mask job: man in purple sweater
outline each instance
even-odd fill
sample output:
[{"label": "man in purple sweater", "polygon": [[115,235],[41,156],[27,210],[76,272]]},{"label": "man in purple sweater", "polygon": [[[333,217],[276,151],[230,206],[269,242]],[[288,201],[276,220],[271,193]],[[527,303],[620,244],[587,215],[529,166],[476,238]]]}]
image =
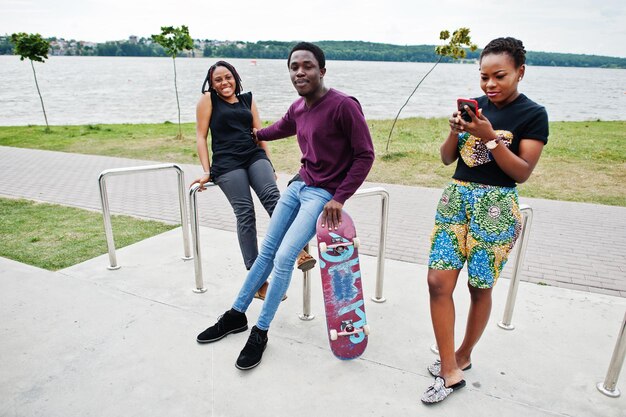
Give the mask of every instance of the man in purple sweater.
[{"label": "man in purple sweater", "polygon": [[341,223],[341,211],[344,203],[364,181],[374,161],[373,143],[360,105],[356,99],[324,86],[323,79],[326,72],[324,53],[318,46],[306,42],[300,42],[289,53],[288,64],[291,79],[298,93],[301,97],[293,103],[281,120],[266,128],[254,132],[258,141],[269,141],[296,135],[302,153],[300,170],[281,197],[274,211],[258,256],[249,273],[231,310],[225,312],[214,326],[208,328],[196,338],[199,343],[216,342],[231,333],[244,332],[248,327],[245,312],[252,301],[255,293],[271,274],[272,278],[259,318],[236,362],[236,367],[243,370],[251,369],[259,364],[268,340],[267,333],[279,305],[289,286],[295,261],[299,251],[314,237],[318,215],[322,214],[322,222],[326,227],[335,228]]}]

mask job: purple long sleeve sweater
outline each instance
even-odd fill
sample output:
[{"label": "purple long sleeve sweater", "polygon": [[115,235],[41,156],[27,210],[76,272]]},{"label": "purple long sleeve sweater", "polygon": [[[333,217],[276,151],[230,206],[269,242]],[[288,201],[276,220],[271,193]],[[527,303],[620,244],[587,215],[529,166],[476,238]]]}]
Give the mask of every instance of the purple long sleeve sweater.
[{"label": "purple long sleeve sweater", "polygon": [[302,97],[292,104],[285,115],[274,124],[257,132],[258,140],[269,141],[296,135],[302,153],[300,175],[307,185],[323,188],[333,195],[333,199],[342,204],[356,191],[365,180],[374,162],[374,150],[371,136],[360,105],[356,99],[332,88],[309,108]]}]

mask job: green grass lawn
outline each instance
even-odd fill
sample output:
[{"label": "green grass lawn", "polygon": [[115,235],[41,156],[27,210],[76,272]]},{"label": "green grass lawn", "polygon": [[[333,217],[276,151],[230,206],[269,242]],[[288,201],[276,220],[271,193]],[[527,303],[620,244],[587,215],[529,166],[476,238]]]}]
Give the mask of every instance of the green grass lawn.
[{"label": "green grass lawn", "polygon": [[[550,122],[550,136],[540,161],[529,181],[519,186],[521,196],[626,206],[626,190],[623,186],[626,180],[626,121],[592,121],[588,122]],[[198,163],[195,136],[195,123],[183,124],[183,140],[176,139],[177,124],[165,123],[161,124],[136,124],[65,126],[52,126],[52,133],[45,133],[42,126],[0,127],[0,145],[143,159],[165,162]],[[408,118],[399,120],[394,130],[388,154],[384,150],[392,120],[368,120],[378,157],[367,180],[376,182],[434,187],[441,187],[448,182],[454,170],[454,164],[445,168],[439,158],[439,147],[449,129],[447,119]],[[300,152],[295,139],[270,142],[270,148],[275,169],[282,172],[294,172],[298,169]]]},{"label": "green grass lawn", "polygon": [[[102,217],[100,213],[75,208],[29,201],[0,198],[0,256],[53,271],[65,268],[106,253],[107,249]],[[146,221],[126,216],[112,216],[112,224],[115,235],[116,246],[120,248],[172,229],[178,226],[152,221]]]}]

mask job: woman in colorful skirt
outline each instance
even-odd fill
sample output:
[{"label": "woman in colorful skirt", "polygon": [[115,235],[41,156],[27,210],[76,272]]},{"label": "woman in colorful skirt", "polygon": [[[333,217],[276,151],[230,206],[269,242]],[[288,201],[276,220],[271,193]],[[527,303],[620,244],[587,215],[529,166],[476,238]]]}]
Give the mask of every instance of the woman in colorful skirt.
[{"label": "woman in colorful skirt", "polygon": [[[485,95],[477,98],[478,110],[475,114],[468,105],[454,113],[449,121],[451,131],[439,150],[445,166],[458,161],[452,182],[446,187],[438,204],[434,229],[431,236],[428,277],[431,317],[440,358],[427,368],[436,379],[421,397],[425,404],[439,403],[455,391],[465,386],[464,372],[472,367],[471,355],[488,322],[492,304],[492,289],[521,230],[521,221],[516,184],[525,182],[533,171],[548,140],[548,118],[545,109],[518,91],[518,86],[525,74],[525,50],[521,41],[513,38],[499,38],[489,42],[480,55],[480,85]],[[464,338],[459,347],[455,349],[455,310],[453,294],[460,272],[466,261],[467,265],[471,301]],[[470,122],[462,118],[461,111],[467,112]]]}]

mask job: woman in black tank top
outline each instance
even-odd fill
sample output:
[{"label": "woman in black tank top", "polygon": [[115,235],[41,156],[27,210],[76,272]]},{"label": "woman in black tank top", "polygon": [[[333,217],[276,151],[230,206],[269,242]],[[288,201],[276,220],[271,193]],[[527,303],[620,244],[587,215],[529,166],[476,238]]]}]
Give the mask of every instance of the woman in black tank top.
[{"label": "woman in black tank top", "polygon": [[[209,70],[202,88],[202,96],[197,105],[196,116],[197,120],[196,133],[198,154],[204,174],[193,182],[204,186],[207,182],[212,181],[221,188],[229,201],[237,218],[237,233],[240,247],[246,268],[250,269],[258,254],[255,211],[250,188],[254,190],[270,217],[280,196],[276,183],[276,176],[269,159],[269,151],[265,142],[254,143],[251,133],[253,128],[261,129],[261,122],[257,108],[251,92],[242,93],[241,79],[235,68],[225,61],[217,61]],[[298,267],[302,269],[311,269],[316,261],[303,251],[299,257]],[[212,160],[210,162],[207,141],[209,129],[211,133]],[[266,286],[257,293],[260,299],[264,297]]]}]

